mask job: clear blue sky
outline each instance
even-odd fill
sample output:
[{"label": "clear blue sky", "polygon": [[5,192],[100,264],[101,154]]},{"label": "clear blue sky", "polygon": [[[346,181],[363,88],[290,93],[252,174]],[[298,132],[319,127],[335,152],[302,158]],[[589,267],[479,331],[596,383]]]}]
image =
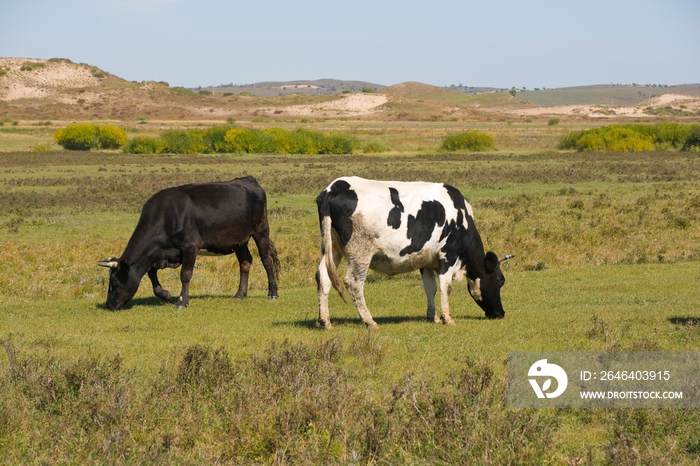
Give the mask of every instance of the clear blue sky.
[{"label": "clear blue sky", "polygon": [[63,58],[94,65],[128,80],[167,81],[172,86],[195,86],[328,78],[365,81],[388,85],[412,80],[440,86],[454,84],[474,86],[545,88],[611,83],[670,84],[700,83],[700,0],[550,0],[513,1],[431,0],[375,1],[255,0],[242,1],[191,0],[0,0],[0,57]]}]

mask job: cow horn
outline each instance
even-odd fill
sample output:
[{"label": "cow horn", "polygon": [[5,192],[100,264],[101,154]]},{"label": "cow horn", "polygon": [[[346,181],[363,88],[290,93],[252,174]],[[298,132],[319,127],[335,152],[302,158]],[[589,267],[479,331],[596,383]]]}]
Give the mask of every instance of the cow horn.
[{"label": "cow horn", "polygon": [[103,259],[98,261],[98,265],[104,267],[106,267],[114,269],[118,268],[118,262],[114,259]]},{"label": "cow horn", "polygon": [[499,263],[502,262],[506,261],[515,257],[516,256],[512,254],[508,254],[506,255],[505,255],[499,259]]}]

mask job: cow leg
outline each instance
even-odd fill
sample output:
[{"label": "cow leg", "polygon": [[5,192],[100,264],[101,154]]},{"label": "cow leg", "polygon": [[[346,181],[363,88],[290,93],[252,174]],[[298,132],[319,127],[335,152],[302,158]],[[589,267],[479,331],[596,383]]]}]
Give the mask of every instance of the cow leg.
[{"label": "cow leg", "polygon": [[377,324],[373,319],[366,305],[363,291],[367,273],[371,259],[371,255],[366,258],[354,260],[348,257],[348,267],[344,282],[359,313],[362,321],[368,328],[376,328]]},{"label": "cow leg", "polygon": [[269,228],[266,222],[260,231],[254,233],[253,236],[260,255],[261,260],[267,275],[268,283],[268,299],[278,299],[278,286],[276,280],[276,270],[279,266],[279,262],[276,249],[269,236]]},{"label": "cow leg", "polygon": [[239,262],[240,272],[240,279],[238,291],[234,296],[234,299],[244,299],[247,295],[250,269],[252,264],[252,256],[246,243],[234,252]]},{"label": "cow leg", "polygon": [[436,315],[435,300],[435,295],[437,290],[437,286],[435,276],[435,272],[433,269],[425,268],[421,268],[420,271],[424,289],[427,299],[427,320],[430,322],[438,322],[438,319]]},{"label": "cow leg", "polygon": [[161,284],[159,282],[157,274],[157,270],[154,266],[148,270],[148,276],[152,284],[154,293],[157,297],[167,302],[171,300],[171,296],[170,292],[162,288]]},{"label": "cow leg", "polygon": [[328,298],[332,283],[328,273],[326,262],[326,254],[332,253],[333,260],[336,266],[336,270],[342,258],[342,253],[334,248],[332,252],[326,251],[322,257],[315,277],[317,284],[317,291],[319,306],[319,315],[318,322],[322,328],[327,329],[333,328],[332,327],[329,316],[329,309]]},{"label": "cow leg", "polygon": [[439,274],[440,300],[441,302],[440,317],[444,324],[449,325],[454,325],[455,323],[450,315],[449,302],[449,296],[453,274],[448,272],[446,273]]},{"label": "cow leg", "polygon": [[192,278],[197,252],[196,248],[192,248],[186,249],[182,251],[182,263],[180,276],[182,285],[182,288],[178,302],[175,306],[179,309],[186,308],[189,302],[189,285]]}]

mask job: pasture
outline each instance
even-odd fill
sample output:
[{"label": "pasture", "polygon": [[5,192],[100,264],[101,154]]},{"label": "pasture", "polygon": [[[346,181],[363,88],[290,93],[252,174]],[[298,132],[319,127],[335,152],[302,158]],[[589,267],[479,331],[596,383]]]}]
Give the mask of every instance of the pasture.
[{"label": "pasture", "polygon": [[[700,459],[696,410],[519,410],[507,408],[505,363],[509,350],[699,350],[700,342],[700,155],[666,151],[630,154],[549,152],[543,153],[337,156],[217,155],[134,155],[93,152],[0,152],[0,340],[5,348],[0,357],[0,463],[101,463],[422,464],[508,463],[543,464],[696,464]],[[475,221],[488,250],[517,256],[502,267],[507,281],[502,291],[506,319],[488,321],[466,291],[466,282],[455,282],[450,298],[454,327],[425,323],[425,299],[418,272],[391,278],[370,273],[364,296],[380,329],[367,332],[353,307],[330,295],[331,331],[318,330],[314,274],[321,254],[315,196],[336,177],[350,174],[379,179],[439,181],[457,186],[474,207]],[[113,313],[103,308],[108,276],[96,260],[121,253],[135,226],[143,202],[160,188],[187,183],[228,179],[245,175],[254,175],[267,192],[271,235],[281,259],[280,300],[268,302],[264,271],[251,241],[254,260],[248,299],[233,301],[239,277],[235,256],[199,258],[190,289],[190,307],[180,311],[154,297],[146,279],[127,309]],[[160,271],[164,287],[179,294],[179,271]]]}]

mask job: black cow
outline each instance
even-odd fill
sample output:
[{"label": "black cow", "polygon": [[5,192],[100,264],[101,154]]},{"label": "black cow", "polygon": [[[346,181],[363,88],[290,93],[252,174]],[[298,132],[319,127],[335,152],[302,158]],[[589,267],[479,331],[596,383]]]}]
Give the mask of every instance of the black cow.
[{"label": "black cow", "polygon": [[322,327],[330,328],[328,293],[332,285],[343,297],[343,288],[337,273],[337,267],[343,256],[347,256],[348,264],[344,281],[363,322],[370,327],[377,326],[366,306],[363,291],[366,275],[369,268],[390,275],[420,270],[427,299],[427,317],[429,321],[438,322],[435,312],[436,272],[439,279],[441,320],[446,324],[455,324],[450,315],[448,296],[453,277],[460,278],[465,267],[470,294],[489,318],[502,318],[505,314],[499,293],[505,281],[499,263],[514,256],[508,255],[500,259],[492,252],[485,253],[482,241],[474,224],[472,208],[457,189],[445,184],[417,182],[389,182],[368,180],[356,177],[343,177],[332,182],[316,199],[322,238],[322,256],[316,276],[318,286],[319,322]]},{"label": "black cow", "polygon": [[238,290],[234,297],[241,299],[247,295],[248,279],[252,257],[247,245],[251,235],[258,248],[268,279],[268,297],[275,300],[278,296],[276,276],[280,268],[276,248],[270,239],[265,192],[253,177],[244,177],[225,182],[193,184],[164,189],[155,194],[144,204],[139,221],[121,257],[101,260],[98,265],[110,268],[109,285],[106,306],[113,310],[121,308],[134,296],[145,273],[152,282],[154,294],[165,301],[171,300],[171,294],[162,288],[157,277],[157,269],[182,267],[181,274],[182,289],[176,307],[183,308],[189,304],[189,286],[197,255],[226,255],[235,253],[240,265],[240,282]]}]

